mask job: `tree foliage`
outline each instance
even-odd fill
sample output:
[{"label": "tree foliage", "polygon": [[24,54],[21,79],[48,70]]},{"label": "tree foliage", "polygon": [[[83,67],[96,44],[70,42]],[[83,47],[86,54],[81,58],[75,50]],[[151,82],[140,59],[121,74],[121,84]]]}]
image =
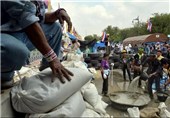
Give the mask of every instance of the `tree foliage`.
[{"label": "tree foliage", "polygon": [[87,40],[91,41],[95,39],[100,40],[100,36],[98,36],[95,34],[91,35],[89,35],[84,38],[86,40]]},{"label": "tree foliage", "polygon": [[[170,34],[170,14],[162,14],[154,13],[152,18],[151,19],[152,26],[152,30],[151,32],[147,31],[147,22],[140,22],[134,23],[134,26],[130,28],[127,28],[121,29],[117,27],[114,27],[110,25],[106,27],[103,31],[104,31],[110,35],[110,40],[114,41],[115,42],[121,41],[125,39],[126,38],[134,36],[144,35],[154,33],[162,33],[166,35]],[[100,40],[101,38],[101,36],[97,36],[96,34],[94,35],[89,35],[85,37],[85,40],[89,40],[94,39]]]}]

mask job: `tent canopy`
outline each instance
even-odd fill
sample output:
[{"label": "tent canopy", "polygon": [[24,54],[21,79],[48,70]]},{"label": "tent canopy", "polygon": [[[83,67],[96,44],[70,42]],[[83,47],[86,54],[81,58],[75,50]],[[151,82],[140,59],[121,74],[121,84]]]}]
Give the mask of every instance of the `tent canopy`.
[{"label": "tent canopy", "polygon": [[123,45],[127,45],[130,44],[134,46],[135,44],[140,45],[143,43],[158,42],[167,42],[169,40],[165,34],[157,33],[153,34],[151,34],[138,36],[126,38],[123,42]]},{"label": "tent canopy", "polygon": [[102,48],[106,47],[105,43],[103,42],[96,42],[96,43],[93,47],[93,52],[96,52],[99,47]]}]

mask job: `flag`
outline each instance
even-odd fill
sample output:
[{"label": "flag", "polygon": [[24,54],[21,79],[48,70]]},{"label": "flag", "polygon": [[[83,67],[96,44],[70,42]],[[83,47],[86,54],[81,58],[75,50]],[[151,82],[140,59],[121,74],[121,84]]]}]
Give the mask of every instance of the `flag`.
[{"label": "flag", "polygon": [[106,37],[106,32],[103,32],[101,41],[104,42],[104,41]]},{"label": "flag", "polygon": [[147,30],[151,32],[152,28],[152,24],[150,20],[150,18],[147,23]]}]

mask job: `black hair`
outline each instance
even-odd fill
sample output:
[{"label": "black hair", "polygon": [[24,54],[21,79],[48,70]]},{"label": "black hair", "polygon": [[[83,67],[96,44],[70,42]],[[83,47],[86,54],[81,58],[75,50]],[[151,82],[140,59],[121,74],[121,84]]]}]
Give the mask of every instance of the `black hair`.
[{"label": "black hair", "polygon": [[73,45],[75,42],[76,44],[76,40],[72,40]]},{"label": "black hair", "polygon": [[108,53],[104,53],[103,58],[107,57],[108,56],[110,55]]},{"label": "black hair", "polygon": [[163,67],[164,64],[168,64],[168,60],[166,58],[162,58],[161,60],[161,64]]},{"label": "black hair", "polygon": [[154,54],[150,54],[149,57],[151,57],[155,58],[157,56]]},{"label": "black hair", "polygon": [[137,53],[134,57],[134,59],[139,59],[139,55]]}]

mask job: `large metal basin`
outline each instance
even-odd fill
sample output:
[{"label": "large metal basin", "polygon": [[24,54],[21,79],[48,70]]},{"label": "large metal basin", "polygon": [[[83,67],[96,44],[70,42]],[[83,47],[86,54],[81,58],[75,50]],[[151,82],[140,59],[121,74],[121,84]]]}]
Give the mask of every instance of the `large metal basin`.
[{"label": "large metal basin", "polygon": [[145,106],[149,103],[151,99],[150,99],[148,94],[144,94],[133,92],[123,91],[119,91],[121,92],[115,92],[110,94],[109,97],[112,103],[112,106],[118,109],[123,110],[127,110],[127,108],[133,107],[137,107],[141,108]]}]

